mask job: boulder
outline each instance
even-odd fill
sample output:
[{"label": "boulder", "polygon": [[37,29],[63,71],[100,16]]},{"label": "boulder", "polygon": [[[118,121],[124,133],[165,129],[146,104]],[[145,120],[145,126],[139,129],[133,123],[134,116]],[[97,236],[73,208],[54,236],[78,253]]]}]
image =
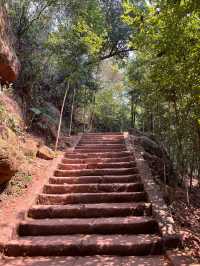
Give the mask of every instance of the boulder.
[{"label": "boulder", "polygon": [[14,132],[13,132],[8,128],[4,126],[0,126],[0,185],[4,183],[9,181],[15,174],[19,169],[23,161],[23,156],[19,148],[19,146],[17,138]]},{"label": "boulder", "polygon": [[3,83],[10,82],[14,82],[17,78],[19,74],[21,66],[15,51],[14,46],[15,41],[14,34],[13,34],[7,13],[6,7],[1,5],[0,8],[0,82]]},{"label": "boulder", "polygon": [[166,181],[167,184],[172,185],[176,182],[177,178],[177,177],[176,173],[174,169],[173,162],[171,161],[166,149],[163,144],[158,141],[156,137],[156,136],[151,133],[144,133],[136,129],[130,129],[129,132],[132,135],[134,135],[134,144],[142,147],[144,151],[143,154],[144,159],[147,161],[152,173],[152,176],[157,179],[159,179],[163,181]]},{"label": "boulder", "polygon": [[18,147],[19,145],[18,140],[16,135],[11,129],[4,125],[0,125],[0,139],[15,147]]},{"label": "boulder", "polygon": [[18,165],[19,167],[17,160],[15,160],[15,158],[8,148],[5,142],[0,141],[0,185],[4,183],[9,181],[15,174],[18,170]]},{"label": "boulder", "polygon": [[53,104],[49,102],[45,102],[41,108],[40,109],[41,111],[39,115],[36,123],[37,123],[37,127],[39,127],[40,131],[44,133],[45,131],[46,135],[50,136],[54,139],[56,139],[57,135],[57,131],[60,117],[60,112]]},{"label": "boulder", "polygon": [[24,139],[23,143],[21,143],[21,149],[26,157],[30,157],[35,158],[38,150],[39,144],[39,142],[34,140],[35,139],[28,138],[30,139]]},{"label": "boulder", "polygon": [[60,117],[60,112],[52,103],[48,102],[46,102],[45,104],[45,108],[46,107],[48,111],[47,111],[49,115],[51,115],[52,118],[57,120],[58,122]]},{"label": "boulder", "polygon": [[44,146],[39,147],[37,153],[37,157],[45,160],[51,160],[55,158],[55,154],[54,153],[51,149],[44,145]]}]

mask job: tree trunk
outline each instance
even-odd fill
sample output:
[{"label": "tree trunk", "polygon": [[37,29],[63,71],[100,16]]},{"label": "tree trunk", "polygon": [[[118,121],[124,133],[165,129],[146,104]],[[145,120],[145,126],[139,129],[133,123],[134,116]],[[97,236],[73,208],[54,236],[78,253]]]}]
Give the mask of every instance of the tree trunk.
[{"label": "tree trunk", "polygon": [[86,95],[87,97],[86,93],[86,89],[85,87],[84,96],[84,103],[83,116],[82,121],[83,119],[83,131],[84,133],[86,128],[85,127],[86,111]]},{"label": "tree trunk", "polygon": [[69,130],[69,136],[71,136],[72,125],[73,115],[74,107],[75,93],[75,89],[74,87],[73,97],[71,109],[70,125]]},{"label": "tree trunk", "polygon": [[131,94],[131,128],[134,127],[135,127],[134,122],[134,102],[133,91]]},{"label": "tree trunk", "polygon": [[60,135],[61,128],[62,122],[63,113],[66,100],[67,95],[69,88],[69,80],[67,86],[63,100],[61,111],[60,116],[59,124],[57,134],[56,142],[55,147],[55,151],[57,150],[58,144],[59,139]]},{"label": "tree trunk", "polygon": [[93,123],[95,110],[96,97],[94,96],[96,96],[95,93],[95,91],[93,97],[92,111],[90,120],[89,131],[91,132],[93,127]]}]

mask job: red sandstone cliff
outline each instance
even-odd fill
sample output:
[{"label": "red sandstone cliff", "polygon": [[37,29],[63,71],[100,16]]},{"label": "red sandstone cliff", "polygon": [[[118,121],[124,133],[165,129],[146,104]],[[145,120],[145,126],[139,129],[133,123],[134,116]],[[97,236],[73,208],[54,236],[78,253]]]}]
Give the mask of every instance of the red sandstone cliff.
[{"label": "red sandstone cliff", "polygon": [[16,80],[19,74],[20,70],[20,63],[16,54],[14,47],[14,37],[8,17],[7,12],[5,7],[1,6],[0,7],[0,82],[12,82]]}]

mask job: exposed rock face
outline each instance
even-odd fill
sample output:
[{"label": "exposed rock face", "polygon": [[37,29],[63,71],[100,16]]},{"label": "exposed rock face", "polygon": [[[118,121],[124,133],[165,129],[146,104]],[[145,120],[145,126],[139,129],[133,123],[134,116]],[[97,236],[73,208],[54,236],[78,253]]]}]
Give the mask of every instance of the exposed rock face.
[{"label": "exposed rock face", "polygon": [[164,146],[158,141],[156,139],[154,135],[146,133],[143,133],[136,129],[130,129],[129,133],[135,136],[135,144],[141,145],[143,148],[145,152],[143,154],[144,159],[148,162],[150,169],[151,167],[152,175],[153,177],[161,179],[163,181],[167,180],[166,181],[167,184],[173,184],[176,180],[176,174],[174,170],[172,161],[171,161],[167,152]]},{"label": "exposed rock face", "polygon": [[47,102],[45,102],[40,110],[41,110],[41,113],[37,115],[36,121],[37,125],[41,131],[42,134],[47,134],[45,135],[50,136],[54,139],[56,139],[57,135],[57,131],[59,122],[60,114],[59,110],[51,103]]},{"label": "exposed rock face", "polygon": [[19,74],[20,70],[20,63],[14,49],[14,37],[8,17],[6,9],[4,6],[0,6],[0,82],[3,83],[8,82],[12,82],[16,80]]},{"label": "exposed rock face", "polygon": [[0,185],[10,180],[18,170],[23,159],[23,156],[20,151],[16,135],[8,128],[4,126],[0,126]]}]

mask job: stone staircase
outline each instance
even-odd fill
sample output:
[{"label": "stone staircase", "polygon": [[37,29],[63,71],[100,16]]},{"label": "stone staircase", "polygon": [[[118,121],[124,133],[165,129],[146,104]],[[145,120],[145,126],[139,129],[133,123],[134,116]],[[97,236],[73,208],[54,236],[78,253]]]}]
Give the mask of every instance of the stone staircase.
[{"label": "stone staircase", "polygon": [[73,152],[67,152],[55,171],[53,176],[49,178],[49,183],[44,185],[42,193],[38,195],[36,202],[27,212],[26,216],[17,226],[16,236],[5,245],[4,254],[8,257],[24,257],[23,259],[15,258],[14,262],[10,261],[6,265],[95,265],[170,265],[164,255],[163,240],[159,232],[158,222],[152,215],[152,207],[139,175],[134,156],[126,147],[123,134],[119,133],[88,133],[83,135]]}]

